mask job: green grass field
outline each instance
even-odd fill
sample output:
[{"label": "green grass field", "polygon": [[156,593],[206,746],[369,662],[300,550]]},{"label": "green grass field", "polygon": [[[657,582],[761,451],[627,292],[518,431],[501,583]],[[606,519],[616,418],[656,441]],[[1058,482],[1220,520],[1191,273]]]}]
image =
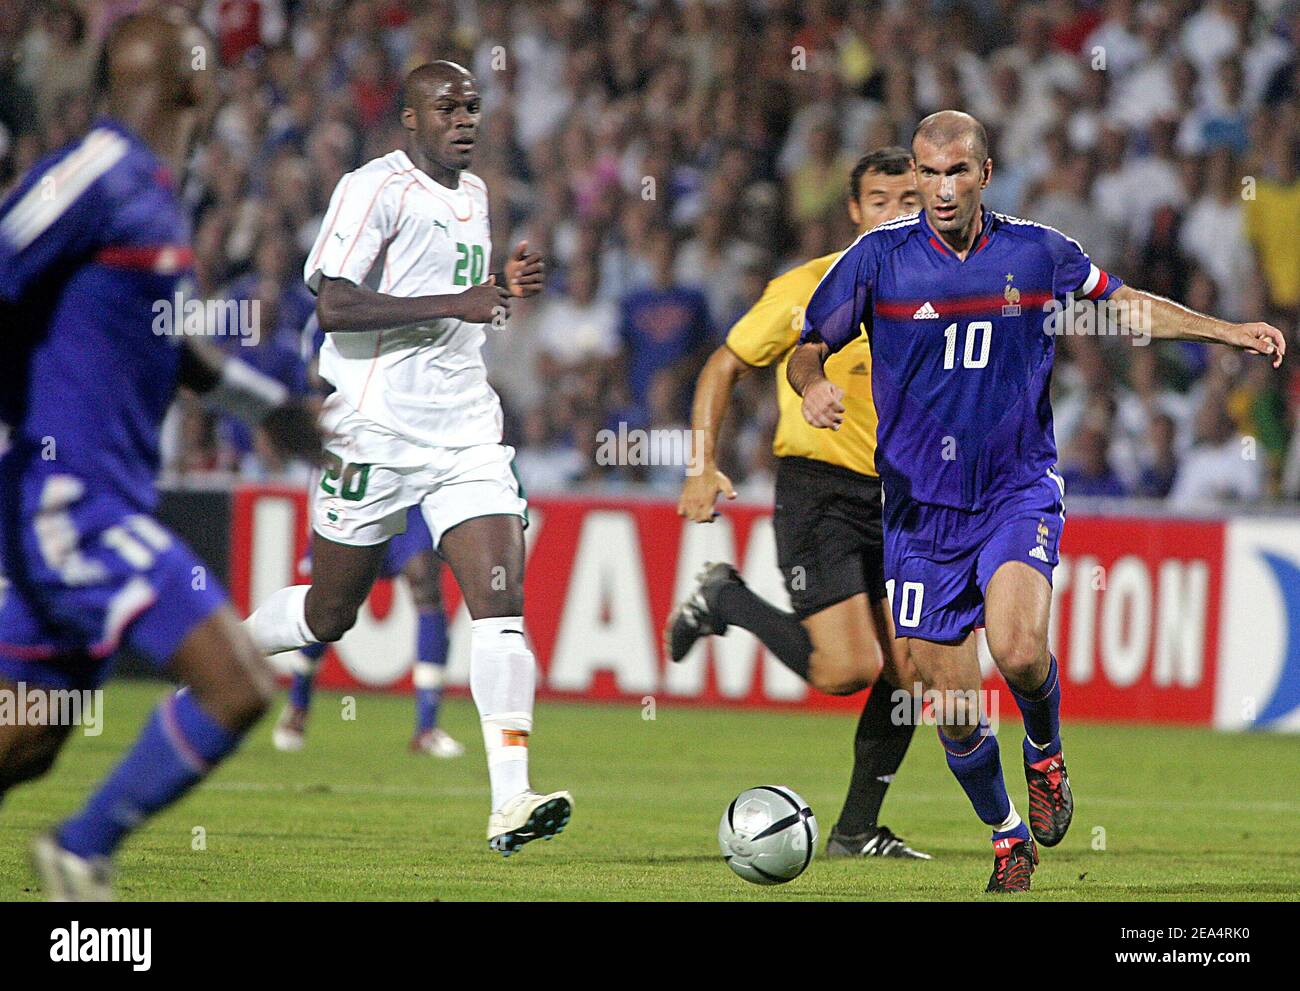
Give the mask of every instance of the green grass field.
[{"label": "green grass field", "polygon": [[[468,699],[447,700],[442,724],[469,747],[465,758],[445,762],[406,754],[412,703],[404,697],[357,695],[355,721],[344,721],[339,694],[319,694],[305,753],[280,755],[270,745],[268,719],[205,785],[131,839],[120,857],[120,898],[199,900],[417,900],[450,899],[780,900],[981,899],[991,864],[990,844],[944,764],[932,730],[921,729],[886,803],[883,820],[937,859],[922,863],[815,859],[805,875],[782,887],[759,888],[734,877],[719,857],[714,833],[725,804],[746,786],[787,783],[812,804],[824,837],[838,814],[850,765],[851,717],[677,708],[661,699],[655,721],[643,720],[640,706],[549,704],[538,706],[532,768],[536,787],[569,789],[575,794],[575,818],[554,842],[532,844],[505,862],[485,847],[487,792],[477,717]],[[1300,891],[1300,803],[1295,787],[1296,739],[1269,735],[1220,735],[1203,731],[1074,725],[1065,734],[1076,801],[1075,823],[1064,844],[1043,854],[1031,899],[1288,899]],[[74,808],[130,741],[162,686],[118,681],[106,690],[104,735],[73,738],[51,776],[10,794],[0,808],[0,899],[41,898],[25,858],[31,834]],[[1018,762],[1018,720],[1007,719],[1000,734],[1012,797],[1023,813],[1027,800]],[[206,849],[194,850],[196,826],[202,828]]]}]

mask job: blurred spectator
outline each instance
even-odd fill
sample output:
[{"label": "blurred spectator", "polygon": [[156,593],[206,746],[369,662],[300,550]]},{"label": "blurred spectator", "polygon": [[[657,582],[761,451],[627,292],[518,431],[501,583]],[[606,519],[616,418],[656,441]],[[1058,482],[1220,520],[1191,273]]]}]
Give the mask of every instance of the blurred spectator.
[{"label": "blurred spectator", "polygon": [[1201,508],[1216,502],[1251,502],[1261,496],[1261,472],[1254,440],[1239,433],[1225,407],[1225,397],[1211,392],[1197,412],[1196,442],[1179,468],[1169,497],[1172,504],[1181,508]]},{"label": "blurred spectator", "polygon": [[35,93],[37,111],[42,122],[49,123],[56,121],[70,100],[82,97],[90,85],[98,55],[97,44],[88,36],[86,21],[81,11],[72,3],[58,2],[44,5],[43,17],[26,39],[24,73],[25,80]]},{"label": "blurred spectator", "polygon": [[834,118],[828,113],[813,125],[809,133],[808,154],[804,162],[793,171],[790,178],[793,217],[797,223],[805,223],[821,219],[831,212],[841,208],[846,180],[854,160],[840,151],[838,131]]},{"label": "blurred spectator", "polygon": [[1076,437],[1071,448],[1069,457],[1063,462],[1061,471],[1067,495],[1091,497],[1122,497],[1129,493],[1110,463],[1107,454],[1109,439],[1103,429],[1087,425]]},{"label": "blurred spectator", "polygon": [[514,462],[522,487],[528,493],[562,492],[583,474],[585,463],[583,455],[571,445],[564,444],[556,435],[545,408],[537,407],[526,413],[523,419],[521,443]]},{"label": "blurred spectator", "polygon": [[1179,234],[1179,249],[1199,264],[1214,281],[1220,303],[1220,312],[1226,319],[1245,320],[1245,294],[1255,278],[1254,260],[1246,237],[1241,182],[1231,151],[1221,147],[1209,157],[1200,183],[1199,194],[1188,210]]},{"label": "blurred spectator", "polygon": [[1119,260],[1119,234],[1087,201],[1088,179],[1088,164],[1085,159],[1076,158],[1063,163],[1061,168],[1051,171],[1044,179],[1041,191],[1025,211],[1036,221],[1066,232],[1083,246],[1095,264],[1104,269],[1114,267]]},{"label": "blurred spectator", "polygon": [[538,357],[533,373],[556,389],[571,392],[575,390],[576,380],[586,372],[594,372],[600,386],[612,372],[621,349],[619,333],[619,309],[613,302],[599,298],[596,268],[589,258],[578,260],[569,270],[566,293],[551,295],[542,302],[535,317]]},{"label": "blurred spectator", "polygon": [[1147,498],[1164,499],[1172,489],[1177,471],[1178,458],[1175,445],[1176,433],[1175,422],[1169,415],[1162,413],[1152,418],[1151,425],[1149,451],[1146,462],[1142,468],[1136,494]]},{"label": "blurred spectator", "polygon": [[639,408],[648,409],[649,387],[656,374],[666,369],[679,369],[684,373],[712,342],[713,332],[704,295],[698,290],[677,285],[673,277],[675,250],[672,233],[658,229],[651,235],[649,256],[654,279],[649,286],[631,291],[622,301],[620,333],[625,347],[627,382],[632,400]]},{"label": "blurred spectator", "polygon": [[1275,309],[1294,316],[1300,306],[1300,238],[1295,234],[1300,228],[1300,137],[1292,120],[1291,128],[1279,127],[1272,133],[1265,157],[1265,174],[1258,176],[1253,199],[1247,199],[1245,205],[1246,231],[1260,259],[1268,290],[1270,303]]}]

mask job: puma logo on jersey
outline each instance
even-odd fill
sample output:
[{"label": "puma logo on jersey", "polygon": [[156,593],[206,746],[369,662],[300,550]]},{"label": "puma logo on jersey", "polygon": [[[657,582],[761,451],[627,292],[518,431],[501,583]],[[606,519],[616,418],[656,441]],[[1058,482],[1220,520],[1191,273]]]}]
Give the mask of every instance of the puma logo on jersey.
[{"label": "puma logo on jersey", "polygon": [[1048,557],[1045,548],[1040,545],[1036,545],[1028,552],[1029,556],[1047,563],[1048,561]]},{"label": "puma logo on jersey", "polygon": [[442,229],[443,233],[449,236],[450,232],[446,223],[434,219],[430,222],[435,226]]},{"label": "puma logo on jersey", "polygon": [[850,369],[850,374],[857,375],[862,375],[869,374],[869,370],[864,362],[860,362]]},{"label": "puma logo on jersey", "polygon": [[336,232],[334,236],[342,242],[346,242],[347,238],[346,234],[342,232]]},{"label": "puma logo on jersey", "polygon": [[939,319],[939,314],[928,299],[913,315],[913,319],[917,320],[930,319]]}]

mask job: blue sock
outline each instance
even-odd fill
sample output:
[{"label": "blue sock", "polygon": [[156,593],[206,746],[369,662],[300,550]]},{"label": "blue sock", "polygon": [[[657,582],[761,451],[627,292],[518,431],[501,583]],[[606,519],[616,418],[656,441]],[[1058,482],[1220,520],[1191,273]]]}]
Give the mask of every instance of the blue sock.
[{"label": "blue sock", "polygon": [[162,702],[154,711],[136,743],[81,810],[58,828],[58,841],[66,849],[82,857],[111,854],[129,832],[150,815],[178,800],[238,745],[243,734],[225,729],[203,710],[188,691],[181,691]]},{"label": "blue sock", "polygon": [[445,615],[441,609],[419,612],[417,638],[417,659],[413,678],[416,690],[416,735],[426,732],[436,727],[448,650],[448,640]]},{"label": "blue sock", "polygon": [[986,721],[981,719],[979,727],[964,739],[954,741],[939,730],[939,736],[946,753],[948,765],[964,790],[981,822],[995,827],[1003,824],[1010,816],[1011,808],[1003,777],[997,738],[990,732]]},{"label": "blue sock", "polygon": [[1015,827],[1007,830],[1000,830],[994,829],[992,833],[992,839],[995,844],[999,840],[1009,838],[1016,838],[1027,841],[1030,837],[1030,829],[1022,819]]},{"label": "blue sock", "polygon": [[309,664],[306,670],[294,672],[290,689],[290,702],[296,709],[305,710],[310,707],[314,685],[314,681],[319,664],[328,646],[322,642],[301,647],[301,652],[307,659]]},{"label": "blue sock", "polygon": [[1059,735],[1060,722],[1059,718],[1061,691],[1057,662],[1055,656],[1050,654],[1050,663],[1047,676],[1042,685],[1033,693],[1023,694],[1009,684],[1012,695],[1021,712],[1026,734],[1023,747],[1026,762],[1035,763],[1059,753],[1062,747]]}]

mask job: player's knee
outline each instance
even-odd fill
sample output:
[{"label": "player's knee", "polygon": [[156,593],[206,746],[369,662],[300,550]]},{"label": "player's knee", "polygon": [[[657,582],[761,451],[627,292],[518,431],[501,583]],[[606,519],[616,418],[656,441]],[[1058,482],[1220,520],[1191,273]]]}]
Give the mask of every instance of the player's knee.
[{"label": "player's knee", "polygon": [[42,776],[54,765],[65,735],[55,727],[28,727],[24,733],[7,734],[0,738],[0,795],[13,786]]},{"label": "player's knee", "polygon": [[1041,663],[1046,656],[1047,650],[1044,640],[1028,628],[1015,630],[998,637],[989,637],[989,649],[999,669],[1005,677],[1014,682],[1018,678],[1032,673]]},{"label": "player's knee", "polygon": [[866,652],[855,651],[845,646],[834,648],[816,648],[810,658],[809,671],[809,681],[812,686],[823,693],[833,695],[850,695],[869,687],[874,682],[880,667],[878,657],[872,657]]},{"label": "player's knee", "polygon": [[309,599],[306,610],[307,626],[321,643],[334,643],[341,639],[355,624],[359,609],[355,606],[334,603],[314,604]]},{"label": "player's knee", "polygon": [[274,679],[260,677],[258,671],[242,670],[221,687],[219,704],[212,706],[212,700],[202,700],[205,708],[214,707],[220,710],[212,713],[218,720],[231,729],[245,729],[260,720],[270,708],[274,697]]},{"label": "player's knee", "polygon": [[219,678],[206,686],[198,698],[199,703],[224,725],[232,729],[244,729],[256,723],[271,707],[276,691],[275,677],[265,659],[251,646],[236,641],[232,646],[231,663],[223,667]]},{"label": "player's knee", "polygon": [[882,674],[897,687],[913,692],[915,687],[923,682],[909,651],[897,639],[888,650],[885,666]]}]

